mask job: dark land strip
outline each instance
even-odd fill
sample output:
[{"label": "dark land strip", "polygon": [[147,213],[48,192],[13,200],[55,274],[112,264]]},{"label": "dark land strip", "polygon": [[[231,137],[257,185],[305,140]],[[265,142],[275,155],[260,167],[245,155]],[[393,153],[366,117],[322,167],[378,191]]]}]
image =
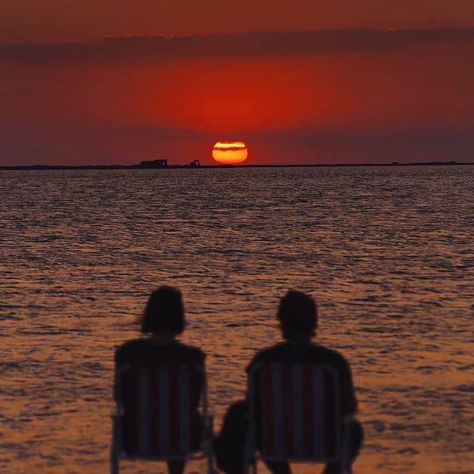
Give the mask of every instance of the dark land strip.
[{"label": "dark land strip", "polygon": [[155,165],[152,161],[145,164],[123,165],[44,165],[39,164],[35,165],[22,165],[0,166],[0,170],[100,170],[125,170],[150,169],[154,170],[179,169],[217,169],[232,168],[236,169],[247,168],[292,168],[315,167],[382,167],[413,166],[473,166],[474,162],[439,161],[441,162],[418,162],[404,163],[400,162],[382,163],[330,164],[326,163],[318,164],[256,164],[228,165],[202,165],[194,163],[178,165],[161,164]]}]

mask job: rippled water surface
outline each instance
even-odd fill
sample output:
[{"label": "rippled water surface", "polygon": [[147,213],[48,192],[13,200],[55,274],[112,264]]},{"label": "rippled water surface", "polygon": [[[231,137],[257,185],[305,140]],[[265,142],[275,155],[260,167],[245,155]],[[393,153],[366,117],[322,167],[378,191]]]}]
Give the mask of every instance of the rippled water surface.
[{"label": "rippled water surface", "polygon": [[[255,350],[279,339],[274,317],[278,298],[290,287],[313,293],[320,306],[319,340],[341,351],[351,361],[366,435],[365,445],[355,468],[356,474],[392,473],[465,474],[474,472],[474,324],[474,167],[428,167],[95,171],[0,172],[0,322],[0,471],[8,473],[107,473],[114,347],[136,334],[136,321],[150,291],[163,282],[183,289],[189,324],[183,339],[207,351],[211,398],[218,426],[226,405],[244,392],[244,367]],[[162,465],[123,463],[125,473],[163,472]]]}]

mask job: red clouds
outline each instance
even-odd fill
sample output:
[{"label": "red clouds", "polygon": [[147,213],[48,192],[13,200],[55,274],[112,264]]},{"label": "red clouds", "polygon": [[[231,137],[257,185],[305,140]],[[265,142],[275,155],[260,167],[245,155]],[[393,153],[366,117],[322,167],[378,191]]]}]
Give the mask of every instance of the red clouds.
[{"label": "red clouds", "polygon": [[[136,54],[136,42],[125,40],[120,51],[112,48],[115,56],[104,56],[92,45],[46,47],[47,56],[12,61],[12,48],[4,47],[0,51],[0,154],[4,162],[129,162],[165,155],[175,162],[186,162],[195,157],[204,161],[216,140],[232,136],[245,140],[251,149],[251,162],[288,161],[372,161],[387,156],[387,150],[406,143],[404,150],[418,149],[412,159],[424,158],[453,159],[439,154],[456,150],[461,159],[470,159],[474,146],[462,137],[474,127],[474,62],[474,40],[469,37],[470,30],[428,32],[416,31],[417,46],[408,46],[413,31],[396,36],[404,42],[394,47],[393,36],[379,35],[385,42],[369,49],[370,43],[361,48],[340,40],[335,50],[333,41],[308,47],[297,54],[298,48],[279,53],[273,42],[254,50],[248,45],[230,55],[191,52],[185,42],[186,54],[171,54],[170,50],[156,54]],[[353,38],[366,38],[371,35],[354,33]],[[299,147],[298,154],[288,154]],[[338,38],[337,31],[330,37]]]}]

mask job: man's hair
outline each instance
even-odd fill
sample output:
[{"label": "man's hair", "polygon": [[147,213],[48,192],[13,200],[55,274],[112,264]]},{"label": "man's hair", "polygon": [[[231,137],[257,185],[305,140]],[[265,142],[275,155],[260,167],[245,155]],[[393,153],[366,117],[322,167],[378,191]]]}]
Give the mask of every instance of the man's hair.
[{"label": "man's hair", "polygon": [[280,301],[277,315],[284,338],[286,339],[297,336],[305,336],[310,337],[314,336],[317,325],[317,307],[315,301],[309,296],[299,291],[293,290],[289,290],[286,294]]},{"label": "man's hair", "polygon": [[184,308],[181,293],[177,288],[166,286],[162,286],[151,293],[143,314],[141,321],[141,329],[142,333],[161,333],[165,332],[177,334],[183,333],[185,326]]}]

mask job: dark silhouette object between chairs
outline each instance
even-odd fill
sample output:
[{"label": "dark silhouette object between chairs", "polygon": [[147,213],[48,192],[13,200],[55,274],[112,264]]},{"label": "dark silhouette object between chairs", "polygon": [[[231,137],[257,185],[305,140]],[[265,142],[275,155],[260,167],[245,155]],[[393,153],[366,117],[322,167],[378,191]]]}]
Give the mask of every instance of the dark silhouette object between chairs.
[{"label": "dark silhouette object between chairs", "polygon": [[292,462],[339,463],[342,472],[351,473],[350,449],[351,451],[351,427],[345,425],[340,410],[340,384],[337,371],[333,367],[311,363],[259,363],[249,371],[248,380],[249,389],[248,394],[250,413],[249,426],[244,454],[244,474],[252,467],[252,472],[257,473],[257,460],[262,460],[268,465]]},{"label": "dark silhouette object between chairs", "polygon": [[[202,367],[193,364],[149,363],[134,363],[123,367],[116,380],[128,380],[127,387],[118,387],[118,393],[123,393],[125,400],[119,397],[113,419],[113,429],[111,453],[111,474],[119,474],[119,459],[143,459],[161,461],[173,461],[184,462],[193,459],[207,459],[208,474],[212,472],[212,419],[208,411],[206,377]],[[200,411],[194,408],[200,404]]]}]

